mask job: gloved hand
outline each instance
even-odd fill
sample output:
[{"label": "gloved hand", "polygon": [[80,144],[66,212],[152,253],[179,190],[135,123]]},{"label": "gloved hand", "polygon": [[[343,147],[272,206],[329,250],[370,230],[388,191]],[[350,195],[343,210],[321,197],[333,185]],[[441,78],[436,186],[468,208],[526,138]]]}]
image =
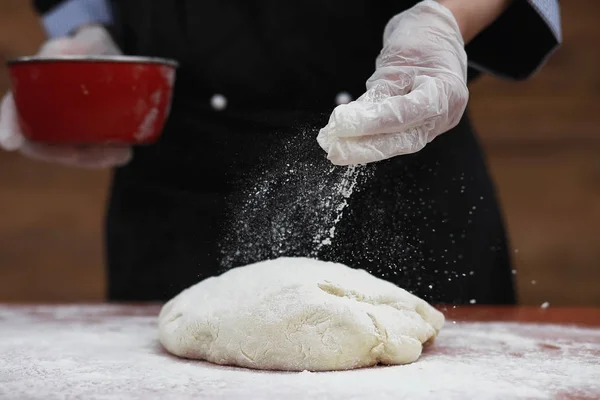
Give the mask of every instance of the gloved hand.
[{"label": "gloved hand", "polygon": [[[70,166],[74,166],[90,168],[106,168],[125,164],[131,159],[132,153],[130,146],[106,145],[88,146],[43,144],[30,142],[23,137],[18,121],[17,113],[12,93],[8,92],[4,97],[0,109],[0,147],[9,151],[19,150],[23,154],[34,159]],[[74,55],[120,55],[120,51],[106,30],[99,26],[89,26],[81,29],[72,37],[50,40],[42,47],[38,55],[43,56]]]},{"label": "gloved hand", "polygon": [[332,163],[340,165],[365,164],[404,154],[418,152],[437,136],[456,126],[464,113],[468,101],[467,76],[467,58],[461,33],[455,18],[450,10],[433,0],[426,0],[389,20],[384,32],[384,46],[376,62],[376,70],[366,83],[367,91],[354,102],[338,106],[333,112],[327,125],[320,132],[317,139],[319,144],[328,154],[328,158]]}]

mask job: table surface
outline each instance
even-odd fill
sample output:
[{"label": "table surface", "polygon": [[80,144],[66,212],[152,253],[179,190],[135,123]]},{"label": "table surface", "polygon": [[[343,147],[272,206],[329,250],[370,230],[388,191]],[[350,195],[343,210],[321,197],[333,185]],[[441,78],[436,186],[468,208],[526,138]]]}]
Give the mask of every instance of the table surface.
[{"label": "table surface", "polygon": [[600,308],[565,308],[491,307],[479,306],[441,307],[448,320],[435,342],[426,348],[418,361],[409,365],[323,373],[255,371],[214,365],[200,361],[179,359],[166,353],[158,343],[156,318],[160,305],[119,305],[98,304],[94,305],[0,305],[0,399],[104,398],[253,399],[339,399],[400,399],[404,398],[459,399],[469,398],[488,399],[600,399]]}]

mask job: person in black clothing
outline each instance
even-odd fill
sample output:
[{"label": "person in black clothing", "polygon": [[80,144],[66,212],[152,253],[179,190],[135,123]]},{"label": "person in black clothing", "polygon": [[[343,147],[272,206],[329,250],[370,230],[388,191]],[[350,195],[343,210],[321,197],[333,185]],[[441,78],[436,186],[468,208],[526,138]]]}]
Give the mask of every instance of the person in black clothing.
[{"label": "person in black clothing", "polygon": [[[22,142],[23,153],[49,161],[89,165],[89,154],[99,166],[116,166],[107,214],[106,232],[109,300],[166,300],[198,281],[237,266],[281,256],[307,256],[344,263],[394,283],[431,302],[509,304],[516,302],[507,238],[495,193],[478,140],[464,111],[468,97],[467,84],[485,69],[517,80],[532,74],[561,39],[554,19],[557,2],[513,0],[375,1],[205,1],[113,0],[110,5],[112,19],[94,43],[113,43],[104,49],[118,48],[125,54],[173,58],[180,62],[171,115],[158,144],[136,148],[70,148],[71,154]],[[61,44],[81,41],[82,29]],[[5,111],[0,132],[8,132]],[[11,102],[5,99],[2,110],[8,110]]]}]

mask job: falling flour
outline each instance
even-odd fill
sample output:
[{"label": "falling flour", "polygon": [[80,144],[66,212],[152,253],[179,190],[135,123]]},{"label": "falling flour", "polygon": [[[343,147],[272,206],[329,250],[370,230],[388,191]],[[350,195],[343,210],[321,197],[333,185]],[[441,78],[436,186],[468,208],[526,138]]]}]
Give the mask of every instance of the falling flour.
[{"label": "falling flour", "polygon": [[314,130],[309,130],[279,145],[276,157],[258,165],[255,170],[245,171],[245,176],[236,185],[236,192],[229,200],[228,217],[225,223],[224,236],[220,239],[221,262],[224,269],[282,256],[296,256],[318,258],[323,248],[332,245],[338,232],[338,224],[342,221],[352,195],[359,189],[361,180],[369,176],[366,166],[333,166],[316,144]]},{"label": "falling flour", "polygon": [[329,222],[316,232],[313,242],[316,244],[313,254],[311,256],[316,257],[319,251],[322,247],[331,245],[336,233],[336,227],[342,218],[345,209],[348,205],[348,201],[354,190],[363,166],[351,166],[346,169],[338,183],[334,186],[330,197],[333,204],[327,211],[330,213]]},{"label": "falling flour", "polygon": [[0,307],[0,399],[50,399],[75,398],[98,399],[138,399],[161,398],[192,399],[378,399],[503,399],[600,399],[600,329],[548,325],[503,323],[464,323],[448,324],[418,362],[403,366],[372,368],[342,372],[314,373],[293,373],[258,371],[219,366],[197,361],[178,359],[169,355],[160,346],[157,339],[157,307],[131,307],[111,305],[92,306],[22,307]]}]

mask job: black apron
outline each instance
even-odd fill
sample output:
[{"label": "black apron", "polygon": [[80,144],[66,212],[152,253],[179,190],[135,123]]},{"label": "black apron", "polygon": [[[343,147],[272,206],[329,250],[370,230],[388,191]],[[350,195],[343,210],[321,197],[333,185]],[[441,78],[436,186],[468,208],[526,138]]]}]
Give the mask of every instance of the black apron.
[{"label": "black apron", "polygon": [[[385,23],[395,14],[413,5],[416,1],[280,1],[114,0],[115,36],[126,54],[172,57],[180,61],[171,116],[158,144],[136,149],[132,163],[115,171],[109,205],[106,230],[109,299],[123,301],[166,300],[199,281],[237,266],[283,256],[306,256],[339,262],[366,270],[435,303],[515,303],[515,299],[505,231],[493,187],[478,143],[466,116],[456,128],[440,136],[420,152],[357,168],[333,167],[315,140],[319,128],[325,125],[339,93],[346,92],[358,98],[373,70]],[[216,112],[210,104],[215,93],[227,97],[227,109]]]}]

